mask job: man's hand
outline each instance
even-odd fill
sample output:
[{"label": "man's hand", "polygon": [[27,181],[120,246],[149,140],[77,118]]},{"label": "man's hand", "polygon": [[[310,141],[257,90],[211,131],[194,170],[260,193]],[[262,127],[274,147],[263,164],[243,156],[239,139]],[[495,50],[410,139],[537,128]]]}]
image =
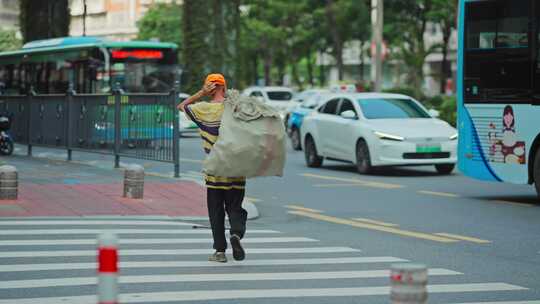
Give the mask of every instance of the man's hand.
[{"label": "man's hand", "polygon": [[202,93],[202,96],[209,96],[213,94],[216,88],[216,84],[211,82],[205,85],[204,85],[200,92]]}]

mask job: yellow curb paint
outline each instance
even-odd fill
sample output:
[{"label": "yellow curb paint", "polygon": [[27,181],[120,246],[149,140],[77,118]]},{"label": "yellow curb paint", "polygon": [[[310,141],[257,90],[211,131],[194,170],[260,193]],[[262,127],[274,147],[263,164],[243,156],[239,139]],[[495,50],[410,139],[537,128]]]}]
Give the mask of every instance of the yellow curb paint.
[{"label": "yellow curb paint", "polygon": [[249,201],[253,203],[259,202],[263,200],[251,197],[246,197],[248,196],[244,197]]},{"label": "yellow curb paint", "polygon": [[332,176],[318,175],[316,174],[304,173],[299,175],[301,175],[301,176],[327,180],[341,181],[343,182],[352,183],[363,186],[370,187],[388,189],[392,189],[403,188],[404,186],[403,185],[383,183],[378,182],[366,181],[358,179],[352,178],[344,178]]},{"label": "yellow curb paint", "polygon": [[351,220],[344,219],[320,214],[301,211],[288,211],[289,214],[297,215],[332,223],[352,226],[353,227],[362,228],[384,232],[398,235],[427,240],[444,243],[449,243],[458,242],[458,240],[440,236],[425,233],[409,231],[391,227],[386,227],[367,223],[363,223]]},{"label": "yellow curb paint", "polygon": [[201,172],[193,171],[189,171],[187,172],[193,175],[203,176],[205,175]]},{"label": "yellow curb paint", "polygon": [[435,235],[451,238],[459,240],[467,241],[475,243],[484,244],[491,243],[491,241],[477,238],[459,235],[447,233],[435,233]]},{"label": "yellow curb paint", "polygon": [[313,213],[323,213],[323,211],[309,208],[304,207],[296,205],[286,205],[285,207],[296,210],[301,211]]},{"label": "yellow curb paint", "polygon": [[368,223],[382,226],[391,227],[395,227],[399,226],[399,225],[375,220],[364,218],[353,218],[353,220]]},{"label": "yellow curb paint", "polygon": [[432,191],[420,190],[422,191],[418,191],[418,193],[422,194],[438,196],[445,197],[450,197],[455,198],[459,197],[459,195],[451,193],[439,192]]},{"label": "yellow curb paint", "polygon": [[180,161],[183,162],[198,163],[203,163],[203,161],[202,160],[190,159],[184,158],[180,158]]}]

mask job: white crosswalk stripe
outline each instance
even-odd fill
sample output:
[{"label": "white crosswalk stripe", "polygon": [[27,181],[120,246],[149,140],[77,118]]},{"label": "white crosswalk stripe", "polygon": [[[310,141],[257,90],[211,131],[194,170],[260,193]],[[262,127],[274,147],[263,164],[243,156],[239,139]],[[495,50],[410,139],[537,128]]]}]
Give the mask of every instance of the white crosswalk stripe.
[{"label": "white crosswalk stripe", "polygon": [[[282,299],[315,298],[333,298],[332,303],[348,302],[363,297],[379,297],[387,302],[389,292],[388,281],[390,263],[408,263],[407,259],[390,256],[363,256],[361,250],[347,247],[326,247],[317,240],[310,238],[286,235],[276,230],[258,229],[248,230],[245,240],[247,260],[239,262],[215,263],[206,261],[206,255],[212,253],[210,231],[206,229],[191,229],[195,224],[158,218],[62,219],[43,218],[0,220],[0,304],[19,304],[96,303],[96,297],[93,293],[97,280],[95,275],[96,263],[96,236],[105,229],[112,228],[119,236],[120,273],[119,280],[120,284],[129,286],[130,293],[120,294],[120,303],[176,303],[193,301],[204,303],[220,300],[256,299],[262,303],[264,299]],[[428,286],[430,294],[449,294],[506,292],[523,292],[528,288],[499,281],[483,282],[466,282],[466,274],[449,269],[433,267],[429,269],[429,276],[438,278],[435,284]],[[464,304],[540,304],[540,300],[518,299],[521,301],[489,302],[460,301]],[[324,288],[311,287],[311,282],[324,282]],[[151,292],[152,284],[158,284],[159,288]],[[454,277],[451,284],[441,283]]]}]

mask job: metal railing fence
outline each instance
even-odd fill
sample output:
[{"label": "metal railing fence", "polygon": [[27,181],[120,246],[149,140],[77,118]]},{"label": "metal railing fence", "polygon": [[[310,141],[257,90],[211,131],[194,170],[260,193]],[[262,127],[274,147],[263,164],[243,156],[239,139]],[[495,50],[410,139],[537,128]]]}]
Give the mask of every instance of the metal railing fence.
[{"label": "metal railing fence", "polygon": [[28,145],[28,156],[32,155],[32,146],[39,146],[66,149],[68,153],[68,160],[72,160],[72,151],[81,151],[115,155],[115,167],[119,167],[121,156],[174,163],[174,176],[179,177],[179,142],[178,83],[170,93],[128,94],[119,89],[110,94],[77,94],[71,89],[65,94],[43,95],[33,93],[28,95],[0,95],[0,113],[7,115],[11,118],[12,124],[11,133],[16,143]]}]

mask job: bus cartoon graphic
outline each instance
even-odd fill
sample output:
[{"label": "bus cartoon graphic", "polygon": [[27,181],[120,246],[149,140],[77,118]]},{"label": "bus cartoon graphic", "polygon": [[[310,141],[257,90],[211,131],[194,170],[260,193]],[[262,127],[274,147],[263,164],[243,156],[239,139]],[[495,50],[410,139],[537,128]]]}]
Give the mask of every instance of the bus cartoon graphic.
[{"label": "bus cartoon graphic", "polygon": [[525,151],[525,142],[518,140],[517,133],[516,135],[515,121],[516,120],[512,106],[508,105],[504,108],[502,119],[502,129],[501,133],[496,131],[497,127],[495,123],[489,123],[490,132],[488,134],[488,138],[491,145],[489,152],[491,162],[499,162],[512,164],[519,164],[523,165],[526,164]]}]

